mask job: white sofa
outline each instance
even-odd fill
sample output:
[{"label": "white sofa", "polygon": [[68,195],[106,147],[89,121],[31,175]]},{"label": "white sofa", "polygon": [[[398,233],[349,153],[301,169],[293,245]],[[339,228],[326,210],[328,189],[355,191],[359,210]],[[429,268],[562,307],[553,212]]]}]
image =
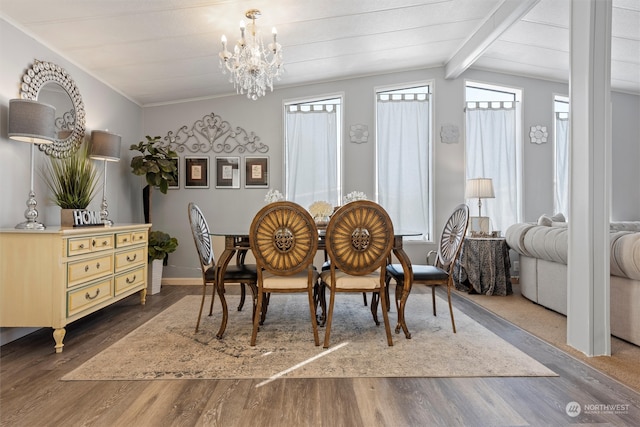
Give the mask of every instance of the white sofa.
[{"label": "white sofa", "polygon": [[[505,234],[506,240],[510,248],[519,254],[519,278],[522,295],[534,302],[560,313],[567,315],[567,273],[568,231],[567,222],[553,222],[543,215],[537,223],[521,223],[512,225]],[[617,222],[611,224],[610,231],[610,298],[611,334],[640,346],[640,222]]]}]

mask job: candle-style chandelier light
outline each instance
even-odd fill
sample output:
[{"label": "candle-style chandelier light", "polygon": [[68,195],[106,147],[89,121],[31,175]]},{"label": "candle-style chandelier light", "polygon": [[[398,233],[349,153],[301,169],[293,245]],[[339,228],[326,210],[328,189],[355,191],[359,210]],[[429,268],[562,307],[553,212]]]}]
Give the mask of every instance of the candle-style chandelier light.
[{"label": "candle-style chandelier light", "polygon": [[244,21],[240,22],[241,37],[235,46],[232,53],[227,50],[227,40],[225,35],[221,36],[222,48],[220,55],[220,67],[225,75],[228,70],[230,74],[229,81],[233,83],[238,93],[242,94],[246,93],[248,98],[255,100],[265,95],[267,87],[273,91],[273,85],[274,79],[279,80],[280,76],[284,70],[283,66],[281,45],[276,42],[277,33],[275,27],[272,29],[273,41],[265,49],[256,24],[256,20],[262,14],[256,9],[250,9],[244,14],[251,22],[246,29]]}]

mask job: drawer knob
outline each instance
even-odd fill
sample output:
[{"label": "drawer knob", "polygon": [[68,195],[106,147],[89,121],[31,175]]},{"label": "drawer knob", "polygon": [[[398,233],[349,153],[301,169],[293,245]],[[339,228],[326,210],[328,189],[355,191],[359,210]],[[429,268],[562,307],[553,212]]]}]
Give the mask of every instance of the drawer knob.
[{"label": "drawer knob", "polygon": [[89,268],[88,264],[87,266],[86,264],[84,270],[86,272],[88,272]]},{"label": "drawer knob", "polygon": [[131,279],[131,281],[127,276],[126,281],[126,283],[129,284],[134,283],[136,279],[136,275],[134,275]]},{"label": "drawer knob", "polygon": [[90,296],[89,292],[86,292],[85,297],[86,300],[92,300],[98,297],[99,293],[100,293],[100,289],[99,288],[96,290],[96,294],[93,296],[94,297]]},{"label": "drawer knob", "polygon": [[93,240],[92,241],[92,246],[95,247],[96,243],[95,239]]},{"label": "drawer knob", "polygon": [[84,247],[84,244],[80,244],[79,247],[81,249],[85,248]]},{"label": "drawer knob", "polygon": [[98,269],[99,271],[100,267],[100,263],[98,263],[100,262],[96,263],[96,269]]},{"label": "drawer knob", "polygon": [[134,254],[133,258],[132,256],[131,258],[128,254],[126,258],[126,259],[128,262],[132,262],[136,260],[137,256],[137,254]]}]

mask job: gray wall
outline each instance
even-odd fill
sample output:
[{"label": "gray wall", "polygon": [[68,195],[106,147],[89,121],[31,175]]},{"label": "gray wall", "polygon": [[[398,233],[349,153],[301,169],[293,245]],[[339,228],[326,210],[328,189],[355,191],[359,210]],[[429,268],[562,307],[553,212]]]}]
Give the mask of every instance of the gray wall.
[{"label": "gray wall", "polygon": [[[343,92],[345,101],[344,122],[347,141],[349,125],[367,124],[372,134],[367,144],[344,143],[344,192],[358,190],[374,196],[374,87],[430,80],[434,82],[434,106],[435,230],[439,231],[454,206],[464,200],[464,143],[444,144],[439,142],[439,128],[444,123],[453,123],[464,129],[464,85],[466,80],[512,86],[523,90],[523,177],[524,196],[523,217],[524,221],[535,221],[542,213],[553,213],[553,142],[539,145],[529,143],[528,127],[539,124],[553,130],[553,95],[568,95],[568,88],[565,84],[475,70],[470,70],[454,81],[444,80],[441,68],[359,78],[293,88],[278,89],[257,101],[251,101],[242,96],[237,96],[144,108],[144,134],[165,136],[169,131],[175,131],[184,125],[190,126],[205,115],[215,113],[231,124],[256,133],[270,148],[271,188],[283,190],[283,126],[282,111],[283,101]],[[263,204],[266,189],[215,189],[212,170],[209,189],[186,189],[174,190],[165,195],[156,192],[153,201],[153,228],[166,231],[180,239],[181,246],[170,258],[170,266],[165,269],[165,277],[177,278],[197,275],[198,266],[194,257],[195,252],[186,220],[186,205],[193,200],[202,208],[213,230],[247,229],[253,215]],[[612,219],[640,220],[639,170],[640,148],[640,97],[613,93],[614,133],[613,160],[615,164]],[[424,254],[434,246],[428,243],[410,243],[405,246],[413,261],[423,262]],[[212,166],[217,154],[207,153]],[[216,242],[215,251],[220,254],[221,242]]]},{"label": "gray wall", "polygon": [[[122,157],[120,162],[109,163],[107,194],[111,218],[117,222],[143,222],[142,211],[131,190],[141,184],[129,171],[129,162],[132,154],[128,149],[128,145],[139,140],[142,133],[142,108],[53,51],[0,18],[0,140],[0,182],[4,183],[0,188],[0,199],[2,203],[0,210],[0,228],[12,227],[23,221],[30,181],[30,144],[7,139],[8,104],[10,99],[19,98],[19,85],[26,70],[33,65],[34,59],[56,63],[67,71],[74,79],[85,105],[87,138],[92,130],[108,130],[122,136]],[[47,225],[60,225],[59,208],[50,201],[46,184],[40,176],[40,171],[46,161],[46,155],[36,149],[35,162],[35,189],[40,221]],[[89,208],[93,210],[100,210],[101,188]],[[103,166],[100,161],[98,165],[101,175]]]}]

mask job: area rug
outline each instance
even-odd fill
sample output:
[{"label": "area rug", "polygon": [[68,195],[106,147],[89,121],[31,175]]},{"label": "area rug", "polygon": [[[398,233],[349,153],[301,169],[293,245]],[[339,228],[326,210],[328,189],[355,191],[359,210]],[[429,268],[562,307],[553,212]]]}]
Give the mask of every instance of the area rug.
[{"label": "area rug", "polygon": [[[200,296],[187,296],[63,377],[64,380],[237,379],[272,379],[282,377],[302,378],[351,377],[474,377],[557,376],[554,372],[486,329],[460,311],[454,311],[457,333],[453,334],[446,302],[438,297],[439,313],[434,317],[431,310],[431,296],[427,294],[413,294],[407,304],[406,316],[412,339],[393,333],[396,316],[394,308],[390,313],[394,346],[388,347],[383,324],[376,326],[372,319],[369,307],[364,305],[361,295],[341,294],[337,296],[329,350],[314,345],[306,295],[274,294],[271,299],[267,319],[258,332],[256,347],[250,346],[251,324],[250,306],[241,311],[235,310],[239,299],[231,294],[227,300],[230,309],[227,329],[222,339],[216,338],[221,316],[217,299],[213,317],[204,316],[199,333],[194,333]],[[320,328],[320,342],[324,337],[324,328]]]}]

